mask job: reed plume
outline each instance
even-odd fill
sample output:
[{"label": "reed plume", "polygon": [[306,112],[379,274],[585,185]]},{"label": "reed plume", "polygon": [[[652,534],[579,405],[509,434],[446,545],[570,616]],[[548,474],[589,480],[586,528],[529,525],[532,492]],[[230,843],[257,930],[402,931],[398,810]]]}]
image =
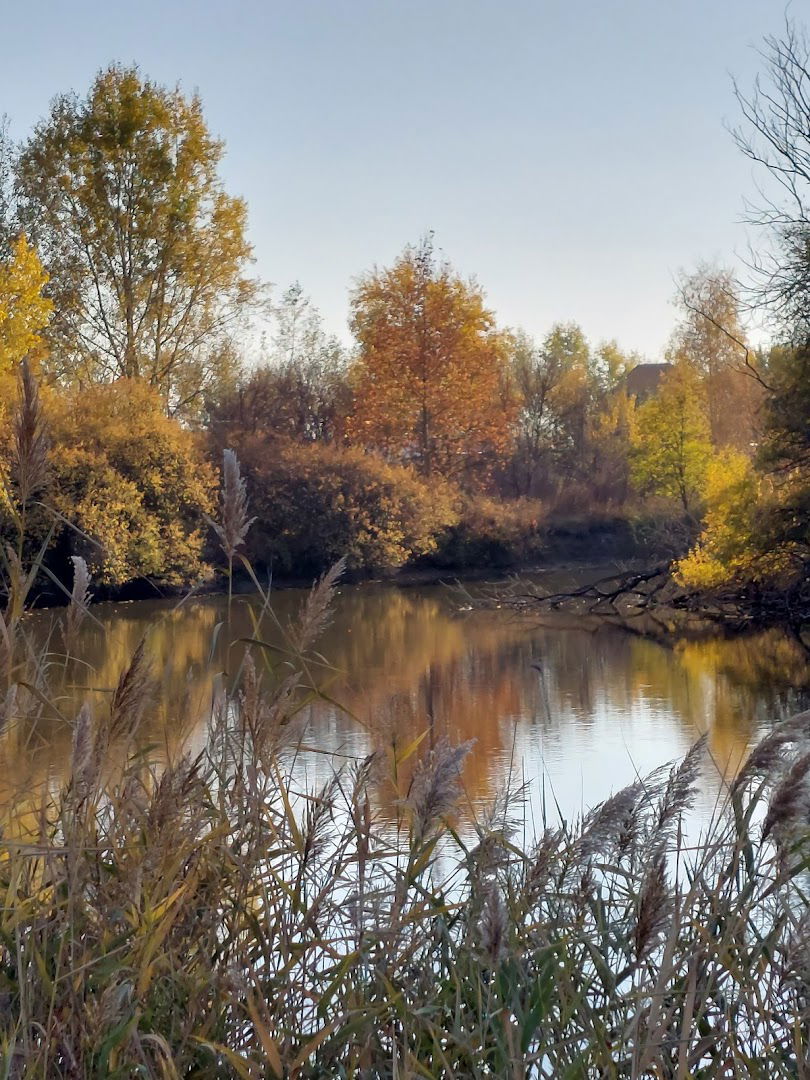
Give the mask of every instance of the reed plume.
[{"label": "reed plume", "polygon": [[141,639],[129,665],[122,673],[113,694],[110,706],[109,723],[110,740],[133,738],[152,703],[157,688],[153,672],[145,651],[145,640]]},{"label": "reed plume", "polygon": [[641,790],[641,783],[635,783],[624,788],[606,800],[586,816],[583,822],[579,843],[580,852],[585,859],[595,854],[602,853],[616,841],[628,818],[632,816]]},{"label": "reed plume", "polygon": [[412,780],[406,801],[413,813],[415,835],[418,841],[424,840],[442,818],[454,809],[460,793],[460,778],[462,763],[474,744],[472,740],[454,747],[449,744],[446,739],[442,739],[420,763]]},{"label": "reed plume", "polygon": [[672,827],[680,817],[693,803],[695,786],[709,734],[705,733],[693,745],[680,763],[672,768],[659,804],[654,836],[656,843],[665,843]]},{"label": "reed plume", "polygon": [[298,653],[303,654],[308,651],[330,623],[332,616],[332,606],[338,582],[345,570],[346,558],[341,558],[317,581],[310,591],[292,633],[292,643]]},{"label": "reed plume", "polygon": [[84,621],[91,600],[89,571],[85,559],[80,556],[72,556],[71,561],[73,565],[73,581],[70,599],[65,617],[64,632],[65,645],[68,650],[74,642],[81,626]]},{"label": "reed plume", "polygon": [[659,854],[646,873],[638,899],[637,914],[633,937],[637,962],[641,962],[658,944],[670,919],[672,907],[671,894],[667,883],[665,855]]},{"label": "reed plume", "polygon": [[71,785],[79,801],[85,798],[98,786],[103,766],[107,743],[106,737],[95,724],[93,714],[89,705],[86,701],[82,706],[74,722],[70,767]]},{"label": "reed plume", "polygon": [[762,835],[764,839],[772,833],[779,839],[791,833],[796,826],[810,824],[810,787],[808,783],[808,773],[810,773],[810,752],[800,755],[786,773],[773,792],[767,814],[763,823]]},{"label": "reed plume", "polygon": [[20,364],[18,390],[18,405],[14,421],[11,460],[11,474],[20,504],[24,507],[42,490],[47,481],[49,440],[37,384],[26,359]]},{"label": "reed plume", "polygon": [[489,967],[495,968],[506,953],[509,924],[507,910],[500,890],[494,882],[487,887],[478,928],[478,936],[482,953]]},{"label": "reed plume", "polygon": [[218,537],[223,550],[230,563],[245,540],[248,531],[255,518],[248,517],[248,502],[245,482],[241,475],[238,457],[234,451],[226,448],[223,453],[222,485],[220,499],[220,521],[208,520]]}]

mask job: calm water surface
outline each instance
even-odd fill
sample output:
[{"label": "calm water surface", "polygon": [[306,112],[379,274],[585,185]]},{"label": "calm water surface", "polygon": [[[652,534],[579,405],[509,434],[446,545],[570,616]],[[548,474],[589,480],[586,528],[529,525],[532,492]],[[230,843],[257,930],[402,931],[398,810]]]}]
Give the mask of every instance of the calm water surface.
[{"label": "calm water surface", "polygon": [[[332,623],[321,639],[320,650],[333,669],[313,667],[313,676],[329,697],[306,704],[306,743],[322,752],[302,754],[299,767],[308,783],[323,782],[344,756],[363,756],[394,730],[401,745],[426,730],[430,739],[476,740],[463,776],[469,803],[479,806],[503,789],[510,778],[531,784],[527,821],[538,824],[543,814],[572,816],[662,763],[682,755],[705,730],[716,767],[706,767],[699,808],[707,815],[722,790],[722,772],[733,773],[753,741],[779,718],[810,705],[808,660],[798,645],[776,630],[737,640],[683,641],[668,647],[610,625],[589,626],[559,617],[531,622],[502,611],[464,611],[458,595],[440,586],[416,588],[370,585],[341,588]],[[57,705],[67,719],[87,697],[100,709],[143,635],[162,668],[164,706],[147,734],[161,753],[176,753],[184,740],[201,745],[212,692],[211,666],[235,670],[239,655],[224,650],[226,601],[217,596],[177,604],[163,601],[96,605],[76,651],[83,661],[65,668],[54,647],[53,674],[63,687]],[[1,746],[5,779],[30,786],[47,777],[58,778],[69,758],[71,731],[69,722],[51,715],[34,731],[8,730]],[[253,637],[252,597],[234,600],[231,637]],[[294,616],[305,594],[292,589],[274,595],[274,615],[283,626]],[[45,612],[34,617],[32,631],[45,641],[53,616]],[[190,710],[200,720],[187,731],[179,718]],[[265,623],[261,636],[276,644],[282,637]]]}]

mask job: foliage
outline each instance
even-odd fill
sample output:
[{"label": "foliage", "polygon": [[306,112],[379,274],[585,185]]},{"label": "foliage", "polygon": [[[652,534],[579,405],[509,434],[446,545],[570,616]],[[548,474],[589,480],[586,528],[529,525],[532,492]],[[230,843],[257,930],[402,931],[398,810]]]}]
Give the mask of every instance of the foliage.
[{"label": "foliage", "polygon": [[546,509],[538,500],[521,499],[505,502],[482,495],[465,495],[461,500],[458,519],[440,538],[437,550],[429,556],[429,562],[434,565],[456,568],[509,567],[524,565],[533,559],[539,558],[544,548]]},{"label": "foliage", "polygon": [[69,94],[58,97],[21,152],[16,168],[18,218],[37,246],[51,279],[48,294],[55,301],[54,317],[48,332],[52,372],[69,384],[107,381],[120,377],[145,379],[160,393],[167,411],[183,413],[197,409],[204,391],[226,374],[233,360],[229,332],[257,295],[257,285],[244,275],[252,251],[246,239],[246,204],[225,194],[218,171],[224,148],[207,130],[200,101],[143,79],[136,68],[112,66],[98,74],[85,99]]},{"label": "foliage", "polygon": [[702,264],[691,274],[681,279],[678,298],[682,318],[672,337],[667,357],[674,363],[688,363],[700,375],[704,387],[712,441],[716,447],[732,446],[749,454],[757,429],[757,412],[762,396],[762,387],[752,362],[740,316],[740,306],[734,281],[730,271]]},{"label": "foliage", "polygon": [[699,377],[689,365],[681,362],[668,370],[662,378],[658,393],[637,409],[632,464],[632,477],[634,485],[641,493],[662,495],[679,500],[686,514],[692,512],[701,496],[705,475],[712,453],[704,392]]},{"label": "foliage", "polygon": [[761,483],[748,456],[728,449],[713,459],[707,467],[705,482],[705,497],[706,511],[703,530],[696,546],[677,564],[675,575],[678,583],[699,588],[712,588],[737,578],[749,578],[762,570],[762,550],[757,533],[758,513],[761,494]]},{"label": "foliage", "polygon": [[277,330],[269,362],[249,372],[210,403],[208,423],[216,445],[221,449],[247,435],[261,435],[264,439],[285,438],[301,442],[318,441],[331,442],[341,437],[351,405],[347,356],[337,339],[324,333],[319,315],[297,284],[285,292],[282,302],[275,310]]},{"label": "foliage", "polygon": [[198,437],[164,414],[157,391],[140,380],[122,379],[114,383],[60,394],[51,399],[50,408],[53,445],[51,503],[63,516],[91,539],[86,541],[70,529],[62,537],[72,553],[85,555],[102,584],[119,585],[134,578],[149,577],[157,582],[180,583],[200,573],[203,544],[203,513],[212,509],[213,472],[205,462]]},{"label": "foliage", "polygon": [[518,495],[558,496],[562,488],[578,482],[588,488],[586,499],[621,502],[626,498],[630,404],[621,388],[622,377],[638,358],[624,354],[613,341],[604,343],[593,351],[577,324],[556,324],[539,346],[522,332],[513,333],[510,344],[510,374],[519,404],[513,451],[506,472],[510,488]]},{"label": "foliage", "polygon": [[409,468],[391,464],[363,450],[319,444],[268,443],[259,437],[243,442],[238,449],[247,477],[253,511],[257,519],[249,537],[248,552],[254,563],[300,574],[318,573],[343,556],[350,569],[376,569],[398,567],[413,556],[427,554],[436,548],[436,535],[456,520],[456,495],[453,489],[435,477],[429,487]]},{"label": "foliage", "polygon": [[514,406],[507,391],[505,341],[496,331],[492,313],[486,309],[480,288],[461,279],[447,263],[436,263],[430,238],[425,238],[417,248],[408,247],[390,269],[376,270],[362,278],[352,296],[352,327],[360,347],[353,370],[355,404],[349,427],[352,440],[381,452],[391,459],[411,464],[425,477],[436,475],[471,483],[485,475],[508,444]]},{"label": "foliage", "polygon": [[0,379],[16,373],[16,366],[25,357],[39,348],[42,334],[52,313],[53,303],[42,292],[49,279],[36,254],[24,235],[20,234],[13,246],[9,258],[0,263]]},{"label": "foliage", "polygon": [[622,505],[627,499],[630,483],[630,461],[632,448],[636,434],[636,399],[622,387],[617,387],[605,400],[601,408],[592,419],[588,437],[592,466],[590,472],[589,483],[592,502],[603,505],[615,504]]}]

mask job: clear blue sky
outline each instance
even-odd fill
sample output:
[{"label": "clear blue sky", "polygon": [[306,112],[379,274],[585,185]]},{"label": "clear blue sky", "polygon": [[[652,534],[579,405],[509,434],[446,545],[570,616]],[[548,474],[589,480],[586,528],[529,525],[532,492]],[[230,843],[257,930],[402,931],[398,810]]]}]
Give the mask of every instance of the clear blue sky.
[{"label": "clear blue sky", "polygon": [[[673,277],[702,259],[732,262],[747,249],[742,200],[754,193],[754,175],[722,124],[737,119],[730,74],[748,87],[762,64],[756,52],[766,34],[780,31],[785,13],[778,0],[237,0],[142,0],[128,4],[96,0],[42,0],[4,5],[0,111],[8,113],[14,137],[22,138],[58,91],[86,90],[96,70],[114,60],[138,63],[148,76],[201,93],[211,129],[226,141],[225,184],[247,199],[258,273],[281,288],[298,278],[320,307],[328,327],[345,337],[350,279],[373,264],[386,264],[430,227],[443,251],[464,274],[476,274],[501,322],[543,335],[554,321],[576,319],[592,339],[612,338],[655,359],[673,324]],[[792,17],[810,22],[810,2],[793,2]]]}]

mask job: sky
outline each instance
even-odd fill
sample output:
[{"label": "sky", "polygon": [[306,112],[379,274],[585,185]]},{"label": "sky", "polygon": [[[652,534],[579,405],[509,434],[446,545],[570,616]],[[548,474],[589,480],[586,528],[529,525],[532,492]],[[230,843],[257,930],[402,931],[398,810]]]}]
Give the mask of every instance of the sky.
[{"label": "sky", "polygon": [[[744,223],[745,199],[756,195],[757,174],[735,146],[727,127],[741,120],[731,77],[747,90],[764,64],[758,52],[766,35],[782,31],[786,8],[777,0],[236,0],[141,0],[126,5],[112,0],[41,0],[3,5],[4,56],[0,70],[0,106],[16,139],[24,139],[58,92],[87,90],[96,71],[113,61],[136,62],[151,79],[200,93],[210,128],[227,144],[222,172],[227,190],[247,199],[256,273],[280,292],[297,279],[322,311],[326,328],[348,339],[349,289],[362,271],[390,264],[406,245],[433,229],[436,244],[463,276],[475,276],[501,324],[542,336],[558,321],[577,321],[592,341],[610,340],[659,360],[678,314],[672,304],[678,274],[709,260],[740,270],[749,244],[760,240]],[[810,24],[810,0],[793,0],[789,14]]]}]

